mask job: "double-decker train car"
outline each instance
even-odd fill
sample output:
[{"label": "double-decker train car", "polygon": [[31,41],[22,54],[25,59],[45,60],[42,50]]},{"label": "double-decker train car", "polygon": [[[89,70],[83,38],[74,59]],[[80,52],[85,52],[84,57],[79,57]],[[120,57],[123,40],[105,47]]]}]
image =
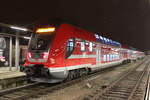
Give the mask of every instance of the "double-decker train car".
[{"label": "double-decker train car", "polygon": [[[24,65],[24,71],[27,75],[27,76],[31,77],[31,80],[35,81],[53,83],[59,82],[65,80],[70,80],[87,74],[92,71],[98,70],[116,65],[120,64],[123,62],[128,62],[130,59],[132,50],[128,49],[122,48],[120,43],[111,40],[93,33],[87,31],[76,27],[69,24],[64,23],[56,26],[51,25],[45,26],[44,26],[37,28],[30,41],[26,61]],[[142,52],[139,53],[143,54]]]}]

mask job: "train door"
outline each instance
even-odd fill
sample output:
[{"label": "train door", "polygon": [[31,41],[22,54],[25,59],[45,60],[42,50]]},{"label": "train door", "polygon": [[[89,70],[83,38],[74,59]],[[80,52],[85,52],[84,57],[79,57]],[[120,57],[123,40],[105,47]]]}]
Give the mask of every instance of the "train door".
[{"label": "train door", "polygon": [[101,48],[98,46],[97,45],[96,52],[96,65],[99,65],[101,62]]}]

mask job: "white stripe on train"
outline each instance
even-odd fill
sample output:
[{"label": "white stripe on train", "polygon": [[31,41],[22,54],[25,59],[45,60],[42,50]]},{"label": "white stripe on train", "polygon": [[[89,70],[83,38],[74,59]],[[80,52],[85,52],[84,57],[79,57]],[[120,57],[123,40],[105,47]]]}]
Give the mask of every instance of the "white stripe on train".
[{"label": "white stripe on train", "polygon": [[103,68],[106,68],[112,66],[117,65],[123,62],[122,61],[122,60],[118,61],[117,61],[105,63],[101,64],[101,63],[96,65],[88,64],[77,65],[73,66],[69,66],[56,68],[49,68],[49,71],[52,72],[59,72],[64,71],[64,73],[70,70],[72,70],[82,68],[91,68],[91,70],[95,70]]},{"label": "white stripe on train", "polygon": [[72,55],[68,57],[68,59],[81,58],[96,58],[96,55],[88,55],[85,54],[81,55]]}]

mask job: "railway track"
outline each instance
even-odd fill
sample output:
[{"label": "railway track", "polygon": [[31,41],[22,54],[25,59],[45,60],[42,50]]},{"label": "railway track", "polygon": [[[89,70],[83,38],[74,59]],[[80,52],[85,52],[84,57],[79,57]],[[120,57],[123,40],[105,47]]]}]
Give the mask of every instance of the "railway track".
[{"label": "railway track", "polygon": [[29,98],[34,97],[34,98],[44,94],[44,95],[48,93],[50,93],[56,90],[62,89],[66,87],[70,86],[82,81],[87,79],[98,75],[99,74],[115,69],[112,66],[112,68],[108,68],[107,70],[98,71],[97,73],[93,73],[89,75],[81,77],[82,78],[75,79],[68,82],[63,83],[59,84],[49,84],[35,83],[28,85],[22,86],[17,88],[5,90],[4,91],[0,91],[0,100],[25,100]]},{"label": "railway track", "polygon": [[148,72],[147,73],[147,69],[150,63],[150,61],[146,61],[142,64],[141,64],[136,67],[131,71],[122,76],[118,79],[115,81],[110,85],[103,90],[100,89],[96,90],[96,92],[83,98],[85,100],[142,100],[144,97],[144,91],[146,91],[139,88],[142,83],[142,78],[143,80],[144,76],[146,76]]},{"label": "railway track", "polygon": [[0,92],[0,100],[26,100],[30,98],[37,98],[42,95],[46,95],[45,94],[53,92],[57,90],[62,89],[66,87],[70,86],[82,81],[92,77],[96,76],[101,73],[109,71],[114,69],[113,67],[111,68],[106,69],[108,70],[98,71],[97,73],[93,73],[89,75],[81,77],[82,78],[75,79],[68,82],[63,83],[59,84],[47,84],[39,83],[35,83],[28,85],[27,85],[20,87],[12,89],[1,91]]}]

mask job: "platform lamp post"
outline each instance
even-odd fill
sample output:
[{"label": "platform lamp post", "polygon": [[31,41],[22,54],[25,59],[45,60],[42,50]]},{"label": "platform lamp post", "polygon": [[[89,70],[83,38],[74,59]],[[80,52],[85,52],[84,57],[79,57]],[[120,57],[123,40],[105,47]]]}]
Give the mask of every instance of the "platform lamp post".
[{"label": "platform lamp post", "polygon": [[[15,48],[15,66],[18,71],[19,69],[19,56],[20,52],[19,43],[19,36],[20,38],[19,33],[21,31],[30,31],[28,29],[14,26],[9,27],[16,30],[17,30],[16,35]],[[10,53],[12,56],[12,51]],[[10,69],[11,71],[11,66]]]}]

